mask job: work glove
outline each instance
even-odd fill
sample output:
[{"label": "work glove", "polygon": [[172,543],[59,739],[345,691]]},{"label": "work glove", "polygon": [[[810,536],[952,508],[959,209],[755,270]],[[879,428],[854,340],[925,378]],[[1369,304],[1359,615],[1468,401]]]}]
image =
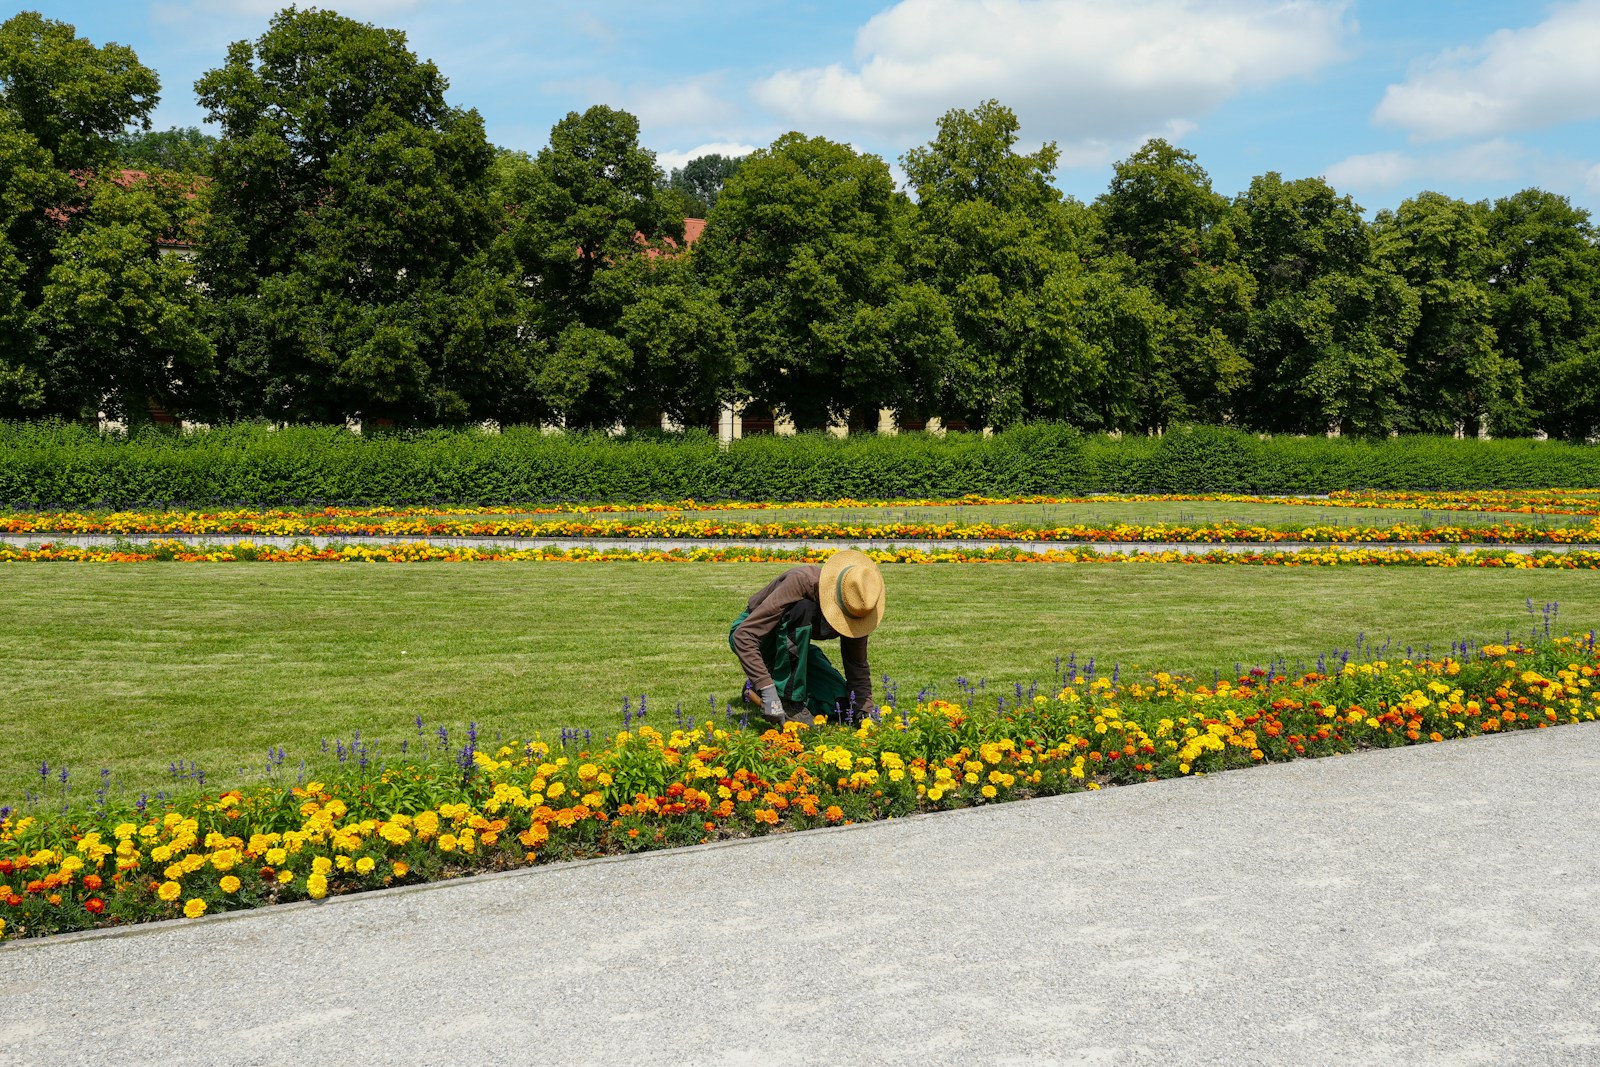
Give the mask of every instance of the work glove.
[{"label": "work glove", "polygon": [[761,689],[761,716],[773,724],[780,726],[786,721],[786,713],[775,684],[769,684]]}]

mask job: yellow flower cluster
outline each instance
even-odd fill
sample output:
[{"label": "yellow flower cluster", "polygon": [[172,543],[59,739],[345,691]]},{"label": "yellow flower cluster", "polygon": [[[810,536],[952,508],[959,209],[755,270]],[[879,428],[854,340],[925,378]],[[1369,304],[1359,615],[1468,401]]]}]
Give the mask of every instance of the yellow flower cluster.
[{"label": "yellow flower cluster", "polygon": [[[123,563],[167,560],[198,563],[248,560],[263,562],[407,563],[538,562],[821,562],[836,549],[822,541],[801,550],[772,549],[756,544],[741,547],[652,550],[595,547],[511,549],[440,546],[424,542],[378,545],[360,544],[318,548],[306,543],[283,549],[262,547],[248,541],[205,549],[174,541],[155,541],[141,547],[117,548],[45,545],[32,549],[0,544],[0,563],[25,562]],[[1409,566],[1446,568],[1549,569],[1600,569],[1600,550],[1574,548],[1563,550],[1540,549],[1521,553],[1503,549],[1400,549],[1319,547],[1314,548],[1187,551],[1181,549],[1102,551],[1086,547],[1036,551],[1007,547],[960,549],[881,548],[868,546],[864,551],[880,563],[1047,563],[1237,565],[1246,566]]]}]

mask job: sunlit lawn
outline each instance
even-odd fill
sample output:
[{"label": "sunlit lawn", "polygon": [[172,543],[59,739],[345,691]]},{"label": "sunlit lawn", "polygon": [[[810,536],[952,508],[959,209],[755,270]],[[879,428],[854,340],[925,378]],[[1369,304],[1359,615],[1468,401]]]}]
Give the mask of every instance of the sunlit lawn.
[{"label": "sunlit lawn", "polygon": [[[18,565],[0,568],[0,692],[0,801],[38,784],[38,764],[67,765],[85,793],[104,766],[128,788],[160,788],[170,760],[194,760],[218,783],[253,776],[270,745],[286,745],[292,764],[319,751],[321,737],[414,734],[413,716],[456,733],[473,720],[488,737],[618,728],[622,698],[647,694],[655,723],[669,727],[677,702],[698,713],[737,697],[743,677],[726,643],[727,626],[749,595],[782,569],[782,564]],[[1528,631],[1526,601],[1559,602],[1565,627],[1600,624],[1600,585],[1589,572],[1013,564],[886,567],[890,599],[887,620],[872,642],[872,667],[897,679],[903,697],[925,686],[950,690],[957,674],[998,684],[1052,676],[1055,656],[1095,657],[1105,669],[1183,669],[1205,674],[1280,658],[1312,664],[1320,652],[1351,646],[1358,633],[1402,647]]]}]

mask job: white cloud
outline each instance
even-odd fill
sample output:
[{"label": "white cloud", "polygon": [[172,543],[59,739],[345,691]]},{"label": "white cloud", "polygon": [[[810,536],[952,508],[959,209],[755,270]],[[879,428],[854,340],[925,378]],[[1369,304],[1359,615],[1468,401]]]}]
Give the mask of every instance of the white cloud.
[{"label": "white cloud", "polygon": [[1389,85],[1374,113],[1375,122],[1408,130],[1415,141],[1492,135],[1547,127],[1600,116],[1600,0],[1583,0],[1553,8],[1547,20],[1526,29],[1496,31],[1475,47],[1445,52],[1420,66],[1402,83]]},{"label": "white cloud", "polygon": [[1392,188],[1408,182],[1418,172],[1420,160],[1395,150],[1351,156],[1328,167],[1324,175],[1325,179],[1337,189],[1371,190]]},{"label": "white cloud", "polygon": [[626,98],[626,108],[640,120],[641,126],[649,128],[688,128],[714,126],[727,120],[735,111],[722,85],[722,77],[712,73],[663,86],[630,89]]},{"label": "white cloud", "polygon": [[667,171],[684,166],[687,162],[705,155],[716,154],[731,157],[742,157],[756,150],[758,146],[737,142],[710,142],[682,151],[660,151],[656,153],[658,166]]},{"label": "white cloud", "polygon": [[1403,186],[1414,187],[1431,182],[1452,183],[1501,182],[1562,177],[1571,166],[1568,162],[1548,159],[1520,144],[1503,139],[1495,139],[1444,152],[1417,154],[1389,151],[1351,156],[1327,168],[1324,176],[1329,183],[1341,191],[1381,191]]},{"label": "white cloud", "polygon": [[925,140],[944,111],[995,98],[1016,110],[1029,136],[1061,140],[1065,159],[1100,159],[1130,143],[1142,132],[1190,122],[1241,91],[1311,74],[1341,57],[1345,3],[1330,0],[902,0],[859,30],[854,64],[780,71],[754,86],[757,101],[805,129],[845,127],[902,140]]}]

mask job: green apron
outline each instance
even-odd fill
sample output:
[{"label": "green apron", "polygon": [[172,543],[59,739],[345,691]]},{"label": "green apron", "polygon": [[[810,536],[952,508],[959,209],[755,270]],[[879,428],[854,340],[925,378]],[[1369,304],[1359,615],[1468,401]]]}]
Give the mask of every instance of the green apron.
[{"label": "green apron", "polygon": [[[781,698],[785,701],[803,704],[814,715],[841,717],[851,706],[848,682],[812,641],[812,628],[809,624],[794,625],[786,614],[776,630],[763,638],[759,647],[762,658],[768,667]],[[734,633],[750,614],[747,608],[731,624],[728,637],[729,645],[732,650]]]}]

